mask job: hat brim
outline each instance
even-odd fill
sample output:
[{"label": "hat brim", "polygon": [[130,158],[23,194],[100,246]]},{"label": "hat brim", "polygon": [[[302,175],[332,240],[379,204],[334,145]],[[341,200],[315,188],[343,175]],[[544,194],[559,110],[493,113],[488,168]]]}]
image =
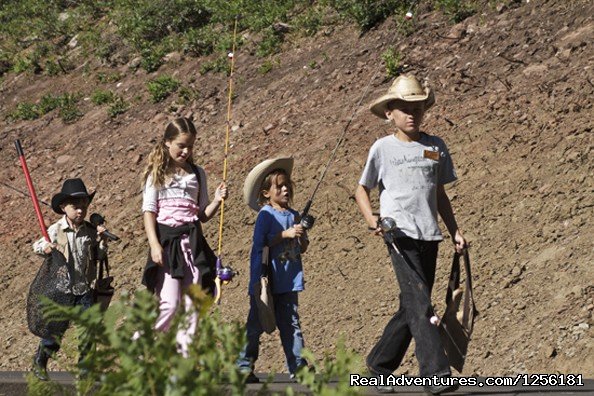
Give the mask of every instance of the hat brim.
[{"label": "hat brim", "polygon": [[65,214],[63,210],[60,207],[67,198],[76,198],[87,197],[90,204],[96,192],[95,190],[93,193],[89,194],[82,192],[72,193],[74,194],[59,193],[53,196],[51,200],[51,206],[54,212],[58,214]]},{"label": "hat brim", "polygon": [[281,169],[285,171],[290,176],[293,169],[294,159],[289,157],[284,157],[282,158],[268,159],[255,166],[246,177],[243,190],[244,202],[252,209],[256,211],[260,211],[260,206],[258,203],[258,197],[262,183],[267,175],[274,170]]},{"label": "hat brim", "polygon": [[369,108],[372,113],[380,118],[387,119],[385,112],[389,110],[388,109],[388,104],[393,101],[414,102],[425,102],[425,110],[429,109],[435,102],[434,92],[429,88],[425,88],[425,95],[419,95],[401,96],[394,93],[389,93],[382,96],[371,104]]}]

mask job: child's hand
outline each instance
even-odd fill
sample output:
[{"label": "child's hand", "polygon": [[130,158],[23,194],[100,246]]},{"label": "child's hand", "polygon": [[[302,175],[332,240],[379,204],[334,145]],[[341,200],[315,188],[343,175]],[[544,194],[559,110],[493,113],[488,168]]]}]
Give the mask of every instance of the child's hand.
[{"label": "child's hand", "polygon": [[282,234],[283,238],[290,239],[298,238],[302,236],[304,234],[304,230],[302,225],[301,224],[297,224],[297,225],[282,232]]},{"label": "child's hand", "polygon": [[107,230],[107,228],[105,226],[101,225],[96,225],[97,235],[105,240],[107,240],[108,239],[104,237],[103,232]]},{"label": "child's hand", "polygon": [[463,253],[464,249],[468,249],[468,243],[462,234],[460,230],[457,230],[453,239],[453,240],[455,244],[455,249],[458,254],[459,254]]},{"label": "child's hand", "polygon": [[161,245],[157,245],[159,246],[152,247],[150,248],[151,258],[153,262],[159,266],[163,267],[164,263],[163,256],[163,249]]},{"label": "child's hand", "polygon": [[217,188],[215,191],[215,200],[219,202],[228,197],[228,192],[226,184],[223,181]]},{"label": "child's hand", "polygon": [[49,254],[50,254],[52,250],[56,248],[57,245],[54,243],[49,243],[43,248],[44,253]]}]

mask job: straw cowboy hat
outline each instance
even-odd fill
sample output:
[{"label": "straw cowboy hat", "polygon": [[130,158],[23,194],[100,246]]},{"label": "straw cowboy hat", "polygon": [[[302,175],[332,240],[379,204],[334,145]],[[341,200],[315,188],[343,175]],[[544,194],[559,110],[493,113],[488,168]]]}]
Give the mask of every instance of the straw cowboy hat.
[{"label": "straw cowboy hat", "polygon": [[245,203],[251,208],[256,211],[260,211],[260,206],[258,203],[258,198],[261,186],[266,176],[274,170],[281,169],[285,171],[290,176],[292,172],[294,162],[293,158],[287,157],[279,157],[281,158],[269,159],[262,162],[253,168],[248,175],[244,183],[243,195]]},{"label": "straw cowboy hat", "polygon": [[96,192],[96,191],[89,195],[83,181],[79,178],[74,179],[68,179],[63,183],[62,187],[61,192],[53,196],[51,202],[51,206],[54,211],[59,214],[65,214],[60,207],[64,202],[68,198],[78,198],[85,197],[89,199],[89,203],[91,202]]},{"label": "straw cowboy hat", "polygon": [[433,91],[428,87],[423,87],[419,81],[414,76],[408,76],[402,75],[396,78],[388,90],[388,93],[382,96],[371,104],[370,107],[371,112],[380,118],[387,119],[385,112],[388,111],[388,104],[393,101],[398,100],[409,102],[425,102],[425,110],[431,107],[435,102]]}]

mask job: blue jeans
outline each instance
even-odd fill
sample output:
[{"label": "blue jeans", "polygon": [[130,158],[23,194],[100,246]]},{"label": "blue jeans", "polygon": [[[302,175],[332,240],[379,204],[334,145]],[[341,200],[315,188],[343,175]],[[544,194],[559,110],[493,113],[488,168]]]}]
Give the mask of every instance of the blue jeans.
[{"label": "blue jeans", "polygon": [[[304,342],[299,320],[298,309],[298,292],[290,292],[280,294],[273,294],[273,299],[277,326],[279,330],[282,344],[286,359],[287,368],[291,374],[294,374],[299,367],[308,365],[301,355],[301,352],[304,346]],[[237,364],[243,371],[253,371],[255,362],[258,358],[259,352],[259,343],[260,337],[263,332],[260,323],[257,308],[254,296],[250,295],[250,310],[248,316],[246,327],[247,335],[247,342],[240,354]]]},{"label": "blue jeans", "polygon": [[400,287],[400,306],[398,310],[386,326],[380,339],[370,352],[367,358],[367,366],[375,374],[382,374],[389,375],[398,368],[413,337],[415,341],[415,354],[419,364],[420,376],[427,377],[435,375],[440,376],[446,376],[451,374],[448,361],[443,348],[438,328],[430,323],[430,318],[433,313],[430,296],[435,276],[438,247],[438,241],[422,241],[409,238],[397,238],[396,242],[400,251],[406,256],[406,260],[394,250],[388,236],[386,240],[394,269]]},{"label": "blue jeans", "polygon": [[[60,341],[63,335],[64,334],[56,334],[50,338],[42,338],[40,343],[42,347],[51,354],[57,352],[60,348]],[[82,306],[84,310],[90,308],[94,302],[93,299],[93,295],[92,290],[82,295],[76,296],[75,297],[74,305],[78,305]],[[79,361],[83,359],[86,354],[90,351],[91,345],[85,342],[80,342],[79,346],[80,356]],[[79,335],[79,339],[84,338]]]}]

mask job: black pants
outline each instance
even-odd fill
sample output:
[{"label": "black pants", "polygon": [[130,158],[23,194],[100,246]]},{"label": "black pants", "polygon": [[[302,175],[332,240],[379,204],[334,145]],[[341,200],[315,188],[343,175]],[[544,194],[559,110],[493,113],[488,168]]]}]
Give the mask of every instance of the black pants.
[{"label": "black pants", "polygon": [[400,289],[400,306],[398,310],[386,326],[382,335],[367,357],[367,364],[372,373],[389,375],[400,365],[412,338],[415,338],[415,353],[419,364],[420,376],[427,377],[435,375],[444,376],[451,374],[448,361],[443,348],[437,326],[430,323],[432,312],[430,294],[434,282],[438,248],[438,241],[422,241],[404,237],[395,239],[397,246],[406,259],[395,251],[388,237],[386,238],[389,252]]}]

